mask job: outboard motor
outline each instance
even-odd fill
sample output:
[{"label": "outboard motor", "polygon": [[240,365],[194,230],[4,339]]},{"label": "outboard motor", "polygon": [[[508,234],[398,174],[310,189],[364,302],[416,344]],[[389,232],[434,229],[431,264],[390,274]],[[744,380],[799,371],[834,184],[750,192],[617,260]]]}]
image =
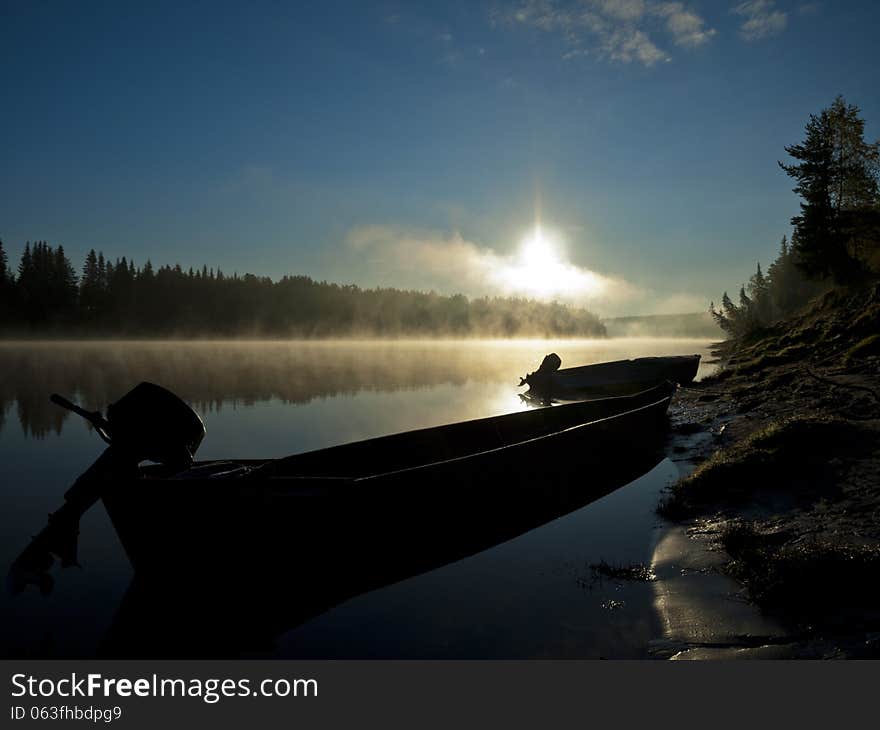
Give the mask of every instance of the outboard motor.
[{"label": "outboard motor", "polygon": [[561,358],[555,352],[547,355],[543,359],[538,371],[543,373],[556,372],[561,366]]},{"label": "outboard motor", "polygon": [[[191,407],[169,390],[148,382],[143,382],[107,408],[106,429],[110,444],[118,451],[138,463],[145,460],[183,469],[190,466],[205,434],[204,423]],[[52,396],[53,403],[62,400],[59,396]]]},{"label": "outboard motor", "polygon": [[76,481],[64,495],[64,505],[48,516],[48,523],[12,564],[8,580],[10,588],[17,593],[31,583],[37,584],[45,594],[51,590],[52,580],[48,572],[54,561],[53,555],[59,558],[63,567],[77,565],[77,541],[80,518],[115,481],[137,478],[139,462],[149,460],[181,471],[189,467],[205,435],[205,427],[200,417],[184,401],[168,390],[152,383],[142,382],[113,404],[108,406],[106,419],[100,412],[89,412],[54,393],[50,398],[52,402],[85,418],[108,445],[104,452]]},{"label": "outboard motor", "polygon": [[520,386],[527,384],[536,385],[536,381],[540,381],[545,380],[561,368],[561,358],[555,353],[550,353],[544,357],[540,366],[536,371],[525,376],[520,382]]}]

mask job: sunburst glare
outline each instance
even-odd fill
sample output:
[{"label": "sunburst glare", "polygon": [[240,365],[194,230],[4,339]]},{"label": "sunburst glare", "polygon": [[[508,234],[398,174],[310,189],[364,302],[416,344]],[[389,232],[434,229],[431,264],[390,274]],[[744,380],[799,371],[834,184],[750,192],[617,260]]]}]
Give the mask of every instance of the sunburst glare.
[{"label": "sunburst glare", "polygon": [[586,299],[600,295],[604,286],[600,276],[578,267],[568,261],[561,240],[558,235],[544,229],[538,224],[522,241],[518,252],[512,260],[500,267],[496,273],[498,282],[503,288],[521,294],[541,299],[559,298],[564,299]]}]

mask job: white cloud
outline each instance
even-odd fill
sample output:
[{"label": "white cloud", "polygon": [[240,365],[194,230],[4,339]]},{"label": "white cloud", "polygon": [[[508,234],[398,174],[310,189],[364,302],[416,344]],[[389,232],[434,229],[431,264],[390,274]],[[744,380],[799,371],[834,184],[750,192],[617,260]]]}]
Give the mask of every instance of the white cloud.
[{"label": "white cloud", "polygon": [[711,40],[718,32],[714,29],[706,27],[705,21],[693,11],[687,9],[682,2],[664,2],[654,7],[654,12],[665,19],[667,28],[676,46],[693,48],[703,45]]},{"label": "white cloud", "polygon": [[632,29],[625,29],[614,32],[603,39],[602,46],[603,53],[612,60],[629,63],[635,60],[646,66],[651,66],[658,62],[670,60],[668,55],[655,45],[643,31]]},{"label": "white cloud", "polygon": [[746,40],[751,42],[775,36],[783,32],[787,26],[788,18],[787,13],[777,10],[775,6],[775,0],[748,0],[732,8],[731,12],[744,18],[743,22],[740,27],[740,35]]},{"label": "white cloud", "polygon": [[705,44],[717,34],[696,12],[688,8],[684,2],[660,2],[653,0],[523,0],[511,10],[504,12],[495,11],[491,17],[492,25],[523,26],[532,27],[560,37],[565,47],[561,54],[563,58],[591,55],[600,59],[623,63],[639,63],[648,67],[671,59],[668,52],[662,48],[656,36],[661,35],[668,37],[674,45],[686,48],[694,48]]},{"label": "white cloud", "polygon": [[347,245],[360,258],[372,284],[407,288],[432,289],[446,293],[462,293],[469,296],[518,296],[614,309],[621,303],[638,297],[638,290],[626,281],[598,273],[571,263],[562,256],[551,260],[530,258],[522,251],[509,254],[498,252],[465,239],[457,232],[443,232],[392,225],[363,225],[351,229],[346,238]]}]

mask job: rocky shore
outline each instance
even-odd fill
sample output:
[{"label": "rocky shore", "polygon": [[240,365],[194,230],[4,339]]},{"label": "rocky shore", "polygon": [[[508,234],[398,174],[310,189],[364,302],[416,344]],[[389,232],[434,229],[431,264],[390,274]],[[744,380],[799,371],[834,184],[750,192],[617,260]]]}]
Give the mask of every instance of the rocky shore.
[{"label": "rocky shore", "polygon": [[742,596],[782,627],[781,635],[754,642],[757,656],[837,657],[880,657],[880,284],[856,291],[833,290],[812,304],[805,312],[741,342],[718,345],[723,366],[714,376],[681,391],[673,409],[670,452],[686,476],[672,487],[658,506],[658,512],[717,553],[713,569],[737,581]]}]

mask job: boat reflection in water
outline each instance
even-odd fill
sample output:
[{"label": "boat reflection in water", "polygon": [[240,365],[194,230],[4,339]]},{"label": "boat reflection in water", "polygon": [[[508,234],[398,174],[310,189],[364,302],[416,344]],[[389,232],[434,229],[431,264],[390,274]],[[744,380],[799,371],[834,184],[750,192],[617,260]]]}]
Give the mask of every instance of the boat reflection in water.
[{"label": "boat reflection in water", "polygon": [[115,484],[102,495],[107,511],[138,574],[104,647],[107,655],[229,655],[233,646],[244,652],[350,598],[442,566],[491,547],[577,509],[644,474],[658,463],[665,415],[675,386],[664,384],[641,394],[511,414],[377,438],[267,462],[208,462],[171,476],[165,466],[146,471],[140,479]]},{"label": "boat reflection in water", "polygon": [[[535,490],[531,510],[503,504],[500,492],[511,485],[499,484],[494,510],[484,499],[475,504],[463,496],[456,510],[438,508],[437,499],[412,497],[390,515],[399,525],[390,531],[371,523],[368,516],[358,525],[355,510],[315,529],[280,513],[267,525],[275,532],[254,531],[242,526],[229,529],[226,541],[215,548],[153,545],[147,558],[155,569],[137,570],[100,649],[101,656],[125,658],[176,657],[180,658],[233,657],[272,653],[276,638],[350,598],[440,567],[495,546],[585,506],[651,471],[663,458],[656,450],[582,472],[570,471],[565,478],[551,478],[548,483],[533,475]],[[162,570],[157,566],[172,561],[174,569]],[[248,547],[236,555],[229,546]],[[219,526],[214,536],[223,538]]]},{"label": "boat reflection in water", "polygon": [[[21,588],[47,571],[56,555],[64,565],[76,564],[78,525],[86,511],[101,498],[137,575],[122,615],[147,616],[134,632],[118,629],[133,620],[119,620],[107,643],[107,653],[128,656],[194,651],[196,656],[216,653],[191,638],[231,624],[246,635],[294,626],[351,597],[414,576],[491,547],[574,510],[643,474],[658,461],[667,410],[676,386],[668,382],[638,394],[519,412],[380,437],[278,459],[191,462],[206,432],[200,418],[187,404],[162,387],[143,382],[108,408],[106,417],[53,395],[54,403],[85,418],[110,446],[65,494],[65,501],[12,566]],[[251,642],[230,642],[226,637],[220,655]],[[137,647],[118,637],[136,636]]]}]

